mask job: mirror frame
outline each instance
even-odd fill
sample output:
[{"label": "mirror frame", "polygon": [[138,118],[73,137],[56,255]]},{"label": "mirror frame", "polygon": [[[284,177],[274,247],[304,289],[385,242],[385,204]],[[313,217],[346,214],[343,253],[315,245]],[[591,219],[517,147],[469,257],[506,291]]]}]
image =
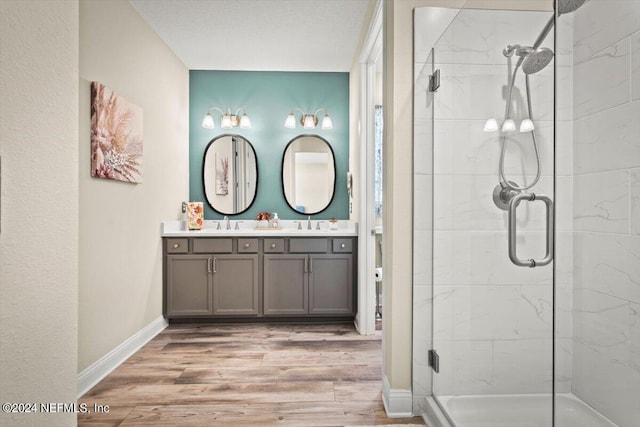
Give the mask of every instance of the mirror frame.
[{"label": "mirror frame", "polygon": [[[283,198],[287,204],[295,213],[306,216],[315,215],[323,212],[330,207],[336,195],[337,175],[337,170],[335,153],[330,143],[324,138],[316,134],[299,134],[289,141],[284,150],[282,157],[281,170],[280,174]],[[284,176],[285,157],[290,146],[297,140],[304,137],[314,137],[323,141],[329,149],[332,157],[334,174],[333,190],[332,195],[325,207],[319,211],[313,212],[301,212],[296,210],[291,204],[287,198],[285,190]]]},{"label": "mirror frame", "polygon": [[[250,209],[257,199],[259,186],[259,168],[257,152],[250,141],[242,135],[226,133],[218,135],[212,138],[206,146],[203,153],[202,162],[201,181],[202,179],[202,191],[205,199],[210,208],[220,215],[232,216],[244,213]],[[236,213],[224,213],[216,209],[211,203],[207,196],[205,179],[206,157],[208,151],[210,147],[214,142],[223,137],[228,137],[226,136],[235,137],[240,137],[249,145],[254,154],[255,159],[256,173],[255,193],[251,202],[244,210]]]}]

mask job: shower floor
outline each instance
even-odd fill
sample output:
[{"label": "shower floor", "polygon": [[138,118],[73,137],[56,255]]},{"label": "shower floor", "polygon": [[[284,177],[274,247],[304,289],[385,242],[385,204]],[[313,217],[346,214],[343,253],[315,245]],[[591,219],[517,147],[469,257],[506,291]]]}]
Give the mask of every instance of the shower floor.
[{"label": "shower floor", "polygon": [[[440,396],[436,398],[441,408],[445,409],[449,418],[455,422],[455,427],[551,427],[551,395],[545,394],[537,395],[494,395],[472,396]],[[559,394],[556,399],[557,427],[617,427],[617,426],[581,400],[571,394]]]}]

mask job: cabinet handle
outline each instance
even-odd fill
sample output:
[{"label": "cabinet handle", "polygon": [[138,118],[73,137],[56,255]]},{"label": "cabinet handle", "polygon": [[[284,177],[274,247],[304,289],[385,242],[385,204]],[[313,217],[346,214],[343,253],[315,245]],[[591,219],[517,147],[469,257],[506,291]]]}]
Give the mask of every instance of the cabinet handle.
[{"label": "cabinet handle", "polygon": [[215,274],[217,273],[216,258],[213,258],[213,273]]},{"label": "cabinet handle", "polygon": [[174,245],[173,243],[173,248],[176,249],[180,247],[180,244],[179,243],[175,243]]},{"label": "cabinet handle", "polygon": [[271,248],[276,248],[276,244],[274,243],[272,243],[271,246]]},{"label": "cabinet handle", "polygon": [[309,258],[309,273],[313,273],[313,259],[311,258]]},{"label": "cabinet handle", "polygon": [[249,248],[250,247],[250,243],[245,243],[244,246],[244,248]]},{"label": "cabinet handle", "polygon": [[343,243],[339,246],[342,248],[345,248],[346,247],[345,243]]},{"label": "cabinet handle", "polygon": [[308,259],[309,258],[305,257],[304,262],[304,273],[308,273],[307,262],[308,264]]},{"label": "cabinet handle", "polygon": [[210,258],[208,258],[207,261],[207,270],[209,274],[212,272],[211,263],[212,259]]}]

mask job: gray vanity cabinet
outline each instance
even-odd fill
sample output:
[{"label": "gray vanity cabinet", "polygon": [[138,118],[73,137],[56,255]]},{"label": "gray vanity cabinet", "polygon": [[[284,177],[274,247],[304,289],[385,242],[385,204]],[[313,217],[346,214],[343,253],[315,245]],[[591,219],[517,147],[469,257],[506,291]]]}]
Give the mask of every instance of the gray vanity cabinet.
[{"label": "gray vanity cabinet", "polygon": [[346,315],[353,314],[353,260],[351,254],[345,255],[304,255],[289,254],[285,255],[264,255],[264,314],[282,316],[313,314],[336,315]]},{"label": "gray vanity cabinet", "polygon": [[[342,246],[334,247],[334,253],[328,253],[331,241],[327,239],[289,239],[289,254],[264,256],[264,315],[350,315],[354,313],[353,302],[354,286],[353,259],[350,239],[340,239],[341,244],[347,242]],[[290,252],[304,252],[299,254]],[[343,251],[348,253],[338,253]]]},{"label": "gray vanity cabinet", "polygon": [[343,314],[347,315],[353,313],[353,263],[351,254],[334,254],[332,255],[314,255],[310,257],[309,264],[309,313],[330,315]]},{"label": "gray vanity cabinet", "polygon": [[259,314],[259,268],[258,243],[257,239],[238,239],[237,243],[230,239],[221,239],[203,238],[201,239],[167,239],[165,246],[165,312],[167,317],[177,317],[243,316]]},{"label": "gray vanity cabinet", "polygon": [[209,256],[197,255],[168,255],[166,266],[166,310],[167,316],[197,316],[213,314],[212,291],[211,260]]},{"label": "gray vanity cabinet", "polygon": [[164,239],[164,314],[168,319],[183,320],[195,319],[206,320],[244,318],[268,319],[279,318],[339,318],[343,320],[352,318],[355,312],[357,274],[355,268],[357,257],[357,237],[284,237],[272,236],[240,237],[170,237]]},{"label": "gray vanity cabinet", "polygon": [[258,255],[216,255],[213,259],[213,315],[255,315],[259,314]]},{"label": "gray vanity cabinet", "polygon": [[308,255],[294,254],[284,255],[264,255],[264,315],[303,315],[308,313]]}]

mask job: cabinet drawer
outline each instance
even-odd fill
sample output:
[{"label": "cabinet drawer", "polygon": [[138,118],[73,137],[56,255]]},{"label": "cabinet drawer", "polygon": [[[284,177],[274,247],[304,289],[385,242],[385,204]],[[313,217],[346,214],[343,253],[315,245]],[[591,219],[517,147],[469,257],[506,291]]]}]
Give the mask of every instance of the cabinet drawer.
[{"label": "cabinet drawer", "polygon": [[178,253],[183,254],[188,252],[188,238],[169,238],[166,242],[167,253],[175,254]]},{"label": "cabinet drawer", "polygon": [[352,239],[334,239],[333,242],[333,252],[336,253],[351,253],[352,251]]},{"label": "cabinet drawer", "polygon": [[258,253],[258,239],[239,238],[238,242],[237,253]]},{"label": "cabinet drawer", "polygon": [[267,253],[283,253],[284,251],[284,239],[264,239],[264,252]]},{"label": "cabinet drawer", "polygon": [[194,238],[193,241],[193,253],[232,253],[232,239],[201,238]]},{"label": "cabinet drawer", "polygon": [[327,239],[290,239],[290,253],[327,253]]}]

